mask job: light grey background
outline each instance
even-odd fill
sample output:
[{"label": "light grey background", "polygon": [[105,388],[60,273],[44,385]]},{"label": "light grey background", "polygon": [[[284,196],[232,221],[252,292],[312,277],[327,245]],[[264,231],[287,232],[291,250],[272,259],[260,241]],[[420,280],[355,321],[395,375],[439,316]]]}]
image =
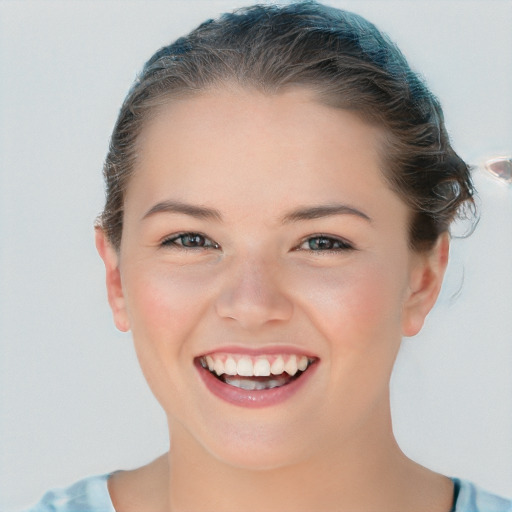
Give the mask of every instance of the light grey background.
[{"label": "light grey background", "polygon": [[[65,485],[85,476],[143,464],[167,449],[165,417],[140,375],[129,336],[115,331],[104,291],[102,266],[93,246],[93,222],[103,205],[101,166],[118,108],[137,71],[154,51],[213,15],[252,2],[211,0],[125,1],[62,0],[0,1],[0,340],[2,353],[0,363],[0,509],[10,512],[37,500],[47,488]],[[487,176],[480,168],[474,172],[481,199],[481,223],[470,239],[454,240],[448,276],[439,302],[420,336],[405,341],[393,378],[393,406],[396,432],[401,446],[411,457],[445,474],[468,478],[498,493],[512,496],[512,188]],[[361,13],[389,33],[417,69],[421,70],[444,105],[448,127],[458,151],[475,166],[500,153],[512,153],[512,2],[504,0],[341,0],[328,3]]]}]

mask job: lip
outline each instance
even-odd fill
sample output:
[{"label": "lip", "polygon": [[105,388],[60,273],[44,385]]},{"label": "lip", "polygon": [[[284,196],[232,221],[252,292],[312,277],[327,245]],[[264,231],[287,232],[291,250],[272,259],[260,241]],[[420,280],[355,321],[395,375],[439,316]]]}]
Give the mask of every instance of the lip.
[{"label": "lip", "polygon": [[232,345],[230,346],[226,346],[218,347],[214,349],[197,355],[196,358],[208,355],[223,353],[245,355],[253,356],[254,357],[266,355],[293,355],[291,354],[300,355],[304,355],[309,358],[320,359],[317,355],[298,347],[288,346],[275,346],[251,348]]},{"label": "lip", "polygon": [[[293,397],[311,378],[314,374],[318,365],[318,357],[314,363],[310,365],[306,371],[297,378],[284,386],[262,390],[247,390],[235,387],[225,383],[218,379],[207,369],[203,368],[199,362],[199,358],[195,358],[194,364],[198,372],[201,379],[209,392],[228,403],[241,407],[252,408],[259,408],[273,406],[281,403]],[[246,350],[243,353],[257,355],[260,354],[269,354],[268,349],[260,350],[256,351]],[[288,353],[279,348],[273,353]],[[225,346],[221,352],[229,352]],[[237,348],[235,353],[242,353],[239,348]],[[297,349],[294,349],[292,353],[297,353]]]}]

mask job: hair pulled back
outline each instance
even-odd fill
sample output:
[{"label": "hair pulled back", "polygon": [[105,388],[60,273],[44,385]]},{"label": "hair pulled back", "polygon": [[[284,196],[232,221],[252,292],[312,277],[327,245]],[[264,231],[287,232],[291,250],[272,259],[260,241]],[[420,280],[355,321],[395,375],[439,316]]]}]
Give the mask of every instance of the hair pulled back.
[{"label": "hair pulled back", "polygon": [[122,235],[124,194],[136,162],[137,141],[145,122],[160,104],[173,98],[191,95],[226,84],[233,84],[271,94],[277,94],[291,87],[307,87],[316,93],[319,101],[330,106],[354,111],[367,121],[383,128],[386,136],[382,157],[382,172],[389,185],[411,209],[409,242],[414,250],[429,250],[465,204],[473,208],[473,188],[468,167],[451,147],[439,102],[418,75],[411,70],[400,50],[370,22],[355,14],[308,1],[283,6],[259,5],[241,9],[204,23],[190,33],[156,52],[146,64],[128,94],[119,113],[104,166],[106,186],[106,204],[99,221],[113,246],[119,250]]}]

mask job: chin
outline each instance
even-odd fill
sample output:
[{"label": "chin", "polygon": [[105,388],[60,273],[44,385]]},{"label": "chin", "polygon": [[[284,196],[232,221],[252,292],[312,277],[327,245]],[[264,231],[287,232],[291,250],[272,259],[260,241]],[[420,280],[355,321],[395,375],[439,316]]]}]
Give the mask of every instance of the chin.
[{"label": "chin", "polygon": [[248,471],[268,471],[281,469],[287,466],[295,465],[301,461],[309,458],[307,454],[302,450],[295,447],[287,446],[282,443],[273,443],[257,442],[253,439],[243,443],[241,439],[226,445],[211,447],[210,452],[218,461],[237,469]]},{"label": "chin", "polygon": [[[300,430],[292,426],[295,422],[288,421],[279,414],[278,418],[267,417],[266,421],[261,418],[238,418],[238,420],[219,418],[215,421],[204,423],[196,430],[187,429],[187,435],[188,439],[183,446],[190,454],[191,442],[197,451],[198,459],[204,456],[205,452],[216,461],[233,468],[250,471],[267,471],[281,468],[299,463],[312,457],[312,447],[318,447],[321,440],[312,437],[303,421]],[[171,434],[175,445],[185,440],[176,432]]]}]

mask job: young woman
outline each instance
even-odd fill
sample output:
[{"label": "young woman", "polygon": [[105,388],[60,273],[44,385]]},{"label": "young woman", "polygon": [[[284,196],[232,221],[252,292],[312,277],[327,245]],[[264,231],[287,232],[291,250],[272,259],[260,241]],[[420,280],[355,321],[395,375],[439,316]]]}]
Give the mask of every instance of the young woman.
[{"label": "young woman", "polygon": [[390,418],[389,379],[402,336],[416,335],[438,296],[448,258],[450,224],[462,207],[471,209],[473,191],[468,168],[450,146],[439,103],[409,67],[398,49],[370,23],[356,15],[307,1],[283,7],[255,6],[207,23],[153,55],[127,96],[115,127],[104,169],[107,188],[106,206],[96,228],[97,248],[105,264],[108,296],[117,328],[132,333],[140,364],[150,387],[167,415],[171,442],[170,452],[139,469],[88,478],[65,490],[48,492],[33,510],[134,512],[223,511],[352,511],[483,512],[512,510],[512,502],[487,493],[470,483],[433,472],[406,458],[395,441]]}]

